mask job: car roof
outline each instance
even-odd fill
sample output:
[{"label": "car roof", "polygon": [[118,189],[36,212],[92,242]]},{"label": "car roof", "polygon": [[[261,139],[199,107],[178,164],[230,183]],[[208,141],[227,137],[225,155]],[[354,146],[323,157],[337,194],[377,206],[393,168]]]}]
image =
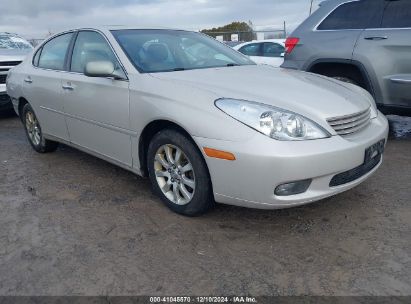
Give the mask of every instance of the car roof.
[{"label": "car roof", "polygon": [[239,44],[233,47],[236,49],[238,49],[242,47],[250,44],[259,43],[272,42],[280,44],[284,46],[285,46],[285,40],[287,39],[267,39],[263,40],[255,40],[247,42],[244,42]]},{"label": "car roof", "polygon": [[122,30],[179,30],[184,31],[183,29],[171,28],[155,26],[151,26],[151,27],[147,26],[143,26],[123,25],[99,25],[95,26],[86,26],[69,29],[65,30],[82,30],[91,29],[103,31]]}]

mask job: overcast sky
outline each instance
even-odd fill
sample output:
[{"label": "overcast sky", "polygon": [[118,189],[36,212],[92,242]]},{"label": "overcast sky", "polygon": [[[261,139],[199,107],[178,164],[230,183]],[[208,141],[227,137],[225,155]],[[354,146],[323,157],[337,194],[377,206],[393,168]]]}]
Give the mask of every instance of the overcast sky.
[{"label": "overcast sky", "polygon": [[[28,38],[44,38],[49,31],[53,33],[63,29],[80,26],[103,25],[125,25],[158,26],[197,30],[224,25],[233,21],[246,21],[250,20],[256,25],[273,25],[281,27],[285,20],[290,31],[308,16],[310,0],[116,0],[0,0],[0,31],[6,31],[18,33]],[[320,2],[320,0],[314,0],[315,6]]]}]

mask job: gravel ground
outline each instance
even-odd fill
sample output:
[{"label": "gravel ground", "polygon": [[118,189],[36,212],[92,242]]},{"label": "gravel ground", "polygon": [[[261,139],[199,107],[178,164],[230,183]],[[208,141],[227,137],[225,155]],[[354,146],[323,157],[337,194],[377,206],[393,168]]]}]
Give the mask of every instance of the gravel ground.
[{"label": "gravel ground", "polygon": [[200,218],[187,218],[179,216],[166,209],[152,193],[148,181],[100,160],[63,145],[56,153],[45,155],[35,154],[26,140],[20,123],[16,117],[1,117],[0,122],[0,295],[241,295],[411,295],[411,140],[390,140],[386,151],[385,162],[377,174],[360,186],[348,192],[304,207],[275,211],[260,211],[220,205],[212,212]]}]

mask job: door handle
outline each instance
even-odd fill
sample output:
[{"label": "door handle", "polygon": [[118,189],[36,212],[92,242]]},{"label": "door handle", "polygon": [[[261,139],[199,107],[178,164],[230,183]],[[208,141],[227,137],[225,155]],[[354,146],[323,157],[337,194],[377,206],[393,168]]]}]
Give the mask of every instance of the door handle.
[{"label": "door handle", "polygon": [[32,77],[28,77],[24,79],[24,82],[29,83],[29,84],[33,82],[31,78]]},{"label": "door handle", "polygon": [[386,36],[367,36],[369,37],[364,37],[365,40],[385,40],[389,38]]},{"label": "door handle", "polygon": [[64,90],[68,90],[73,91],[74,89],[71,85],[67,84],[68,85],[62,85],[62,87]]}]

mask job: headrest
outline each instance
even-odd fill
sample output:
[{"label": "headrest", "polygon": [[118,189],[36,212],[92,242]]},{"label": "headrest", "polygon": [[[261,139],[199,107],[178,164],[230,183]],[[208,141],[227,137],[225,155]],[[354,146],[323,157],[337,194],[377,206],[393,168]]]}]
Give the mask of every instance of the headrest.
[{"label": "headrest", "polygon": [[154,43],[149,46],[147,50],[148,55],[153,59],[157,61],[165,61],[168,57],[168,51],[167,47],[162,44],[158,43]]}]

